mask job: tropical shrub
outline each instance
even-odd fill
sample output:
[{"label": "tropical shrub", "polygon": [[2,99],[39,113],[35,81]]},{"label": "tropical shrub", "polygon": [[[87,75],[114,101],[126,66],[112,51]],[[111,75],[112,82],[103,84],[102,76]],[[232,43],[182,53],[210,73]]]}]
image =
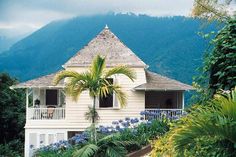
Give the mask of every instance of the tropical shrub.
[{"label": "tropical shrub", "polygon": [[202,105],[194,106],[189,114],[176,123],[171,130],[167,135],[157,140],[153,145],[154,148],[152,152],[152,156],[163,156],[167,154],[173,156],[236,156],[236,92],[236,88],[230,92],[225,92],[221,94],[216,94],[213,100],[209,101],[205,106]]},{"label": "tropical shrub", "polygon": [[130,118],[128,117],[123,120],[114,121],[111,126],[100,126],[97,129],[98,132],[97,137],[97,141],[92,140],[91,136],[93,129],[89,129],[81,134],[76,135],[67,141],[62,141],[40,148],[34,155],[38,157],[55,156],[70,156],[73,152],[73,156],[80,157],[89,156],[87,157],[94,156],[100,156],[104,157],[109,156],[124,156],[128,153],[139,149],[143,146],[147,145],[150,141],[159,137],[169,130],[168,120],[144,120],[144,117],[136,118]]},{"label": "tropical shrub", "polygon": [[[108,127],[100,126],[98,131],[102,134],[106,134],[105,135],[114,133],[118,133],[120,134],[120,138],[124,141],[135,141],[137,142],[131,144],[126,147],[129,153],[130,152],[140,149],[142,146],[146,146],[150,141],[158,138],[168,131],[169,129],[169,120],[165,119],[161,120],[152,119],[154,120],[144,120],[144,117],[139,118],[141,119],[135,118],[128,118],[128,117],[124,119],[126,120],[121,120],[112,122],[113,126],[106,126]],[[143,115],[143,112],[141,112],[141,115]]]},{"label": "tropical shrub", "polygon": [[90,141],[77,150],[73,153],[73,157],[90,157],[94,156],[101,157],[124,157],[127,153],[126,147],[130,145],[131,144],[136,143],[132,141],[122,140],[119,133],[115,133],[110,135],[105,136],[102,138],[98,139],[98,140],[95,144],[94,141]]}]

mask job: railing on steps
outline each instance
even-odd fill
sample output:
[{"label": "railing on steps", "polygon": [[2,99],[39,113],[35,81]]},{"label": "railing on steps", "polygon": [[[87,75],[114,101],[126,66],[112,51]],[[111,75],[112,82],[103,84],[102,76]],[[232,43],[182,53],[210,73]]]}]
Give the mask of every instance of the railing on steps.
[{"label": "railing on steps", "polygon": [[58,108],[32,108],[34,107],[26,109],[28,110],[28,120],[60,120],[65,119],[65,108],[62,107]]},{"label": "railing on steps", "polygon": [[175,119],[179,119],[183,114],[184,113],[183,109],[163,109],[147,108],[149,109],[145,109],[145,114],[144,112],[145,119],[161,119],[165,118],[175,120]]}]

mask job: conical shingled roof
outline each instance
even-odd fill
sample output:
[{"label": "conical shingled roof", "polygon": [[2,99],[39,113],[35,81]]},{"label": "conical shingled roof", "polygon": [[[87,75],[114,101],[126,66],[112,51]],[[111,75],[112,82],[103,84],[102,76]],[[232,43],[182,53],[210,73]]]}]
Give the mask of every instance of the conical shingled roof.
[{"label": "conical shingled roof", "polygon": [[104,57],[106,57],[106,65],[111,67],[112,66],[120,65],[120,64],[129,66],[134,67],[146,67],[147,65],[129,49],[125,44],[120,41],[118,37],[113,34],[109,29],[108,27],[105,27],[97,36],[88,43],[89,44],[79,51],[71,58],[64,64],[64,67],[75,66],[90,66],[94,57],[98,55],[100,55]]}]

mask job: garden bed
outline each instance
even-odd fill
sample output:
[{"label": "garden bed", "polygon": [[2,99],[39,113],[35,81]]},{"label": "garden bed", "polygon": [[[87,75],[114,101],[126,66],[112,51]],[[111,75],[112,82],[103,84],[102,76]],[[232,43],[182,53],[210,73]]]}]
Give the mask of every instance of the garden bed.
[{"label": "garden bed", "polygon": [[137,151],[131,153],[126,156],[128,157],[140,157],[145,155],[151,151],[151,145],[150,144]]}]

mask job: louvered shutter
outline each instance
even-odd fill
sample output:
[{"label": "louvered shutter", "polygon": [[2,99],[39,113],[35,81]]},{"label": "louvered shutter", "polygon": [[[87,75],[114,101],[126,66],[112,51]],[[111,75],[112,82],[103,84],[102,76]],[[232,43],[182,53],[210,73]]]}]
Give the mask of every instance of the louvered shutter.
[{"label": "louvered shutter", "polygon": [[[113,108],[116,109],[120,109],[120,104],[118,100],[115,92],[113,92]],[[118,85],[119,83],[118,77],[116,74],[113,78],[113,83],[114,85]]]}]

